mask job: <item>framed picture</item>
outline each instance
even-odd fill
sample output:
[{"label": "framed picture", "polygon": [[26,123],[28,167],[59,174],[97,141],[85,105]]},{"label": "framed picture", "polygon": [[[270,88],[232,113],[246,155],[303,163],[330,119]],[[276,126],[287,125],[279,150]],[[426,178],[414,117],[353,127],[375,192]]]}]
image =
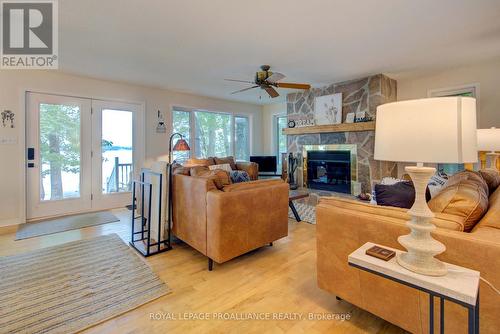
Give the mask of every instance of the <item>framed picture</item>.
[{"label": "framed picture", "polygon": [[355,117],[355,113],[353,112],[346,114],[346,121],[344,122],[349,123],[354,123]]},{"label": "framed picture", "polygon": [[342,123],[342,93],[338,93],[336,94],[321,96],[315,98],[315,124],[318,125],[339,124]]}]

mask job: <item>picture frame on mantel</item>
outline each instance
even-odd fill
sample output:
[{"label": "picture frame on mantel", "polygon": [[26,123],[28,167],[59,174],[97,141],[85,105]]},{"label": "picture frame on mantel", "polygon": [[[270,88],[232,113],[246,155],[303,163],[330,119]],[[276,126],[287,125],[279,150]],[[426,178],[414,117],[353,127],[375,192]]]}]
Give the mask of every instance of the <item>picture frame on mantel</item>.
[{"label": "picture frame on mantel", "polygon": [[321,125],[342,124],[342,93],[338,93],[334,94],[321,96],[316,97],[314,106],[315,112],[314,119],[316,125]]}]

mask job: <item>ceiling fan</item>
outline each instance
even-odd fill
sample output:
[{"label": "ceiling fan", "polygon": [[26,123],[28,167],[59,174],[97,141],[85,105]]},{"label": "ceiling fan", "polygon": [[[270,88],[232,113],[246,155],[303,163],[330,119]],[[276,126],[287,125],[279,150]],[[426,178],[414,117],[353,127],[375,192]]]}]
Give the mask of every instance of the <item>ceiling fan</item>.
[{"label": "ceiling fan", "polygon": [[284,75],[277,72],[270,72],[270,65],[263,65],[259,68],[262,69],[256,73],[254,81],[250,81],[230,79],[224,79],[227,81],[249,83],[253,84],[253,86],[232,92],[231,94],[235,94],[256,88],[260,88],[266,91],[272,99],[279,96],[279,94],[275,88],[282,88],[301,89],[305,90],[310,89],[311,86],[308,84],[288,83],[278,82],[286,77]]}]

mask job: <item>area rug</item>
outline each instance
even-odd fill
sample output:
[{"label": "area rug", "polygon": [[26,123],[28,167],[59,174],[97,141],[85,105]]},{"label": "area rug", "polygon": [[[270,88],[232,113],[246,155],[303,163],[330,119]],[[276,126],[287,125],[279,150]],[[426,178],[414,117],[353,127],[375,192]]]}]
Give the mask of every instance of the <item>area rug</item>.
[{"label": "area rug", "polygon": [[74,333],[121,314],[169,293],[169,289],[139,256],[115,234],[68,243],[22,254],[5,257],[0,257],[0,333]]},{"label": "area rug", "polygon": [[[298,202],[294,202],[294,205],[301,219],[301,221],[306,222],[312,224],[316,224],[316,211],[315,206],[314,206],[307,204]],[[295,215],[294,217],[293,213],[289,207],[288,217],[295,220]]]},{"label": "area rug", "polygon": [[109,211],[102,211],[100,212],[95,212],[64,217],[32,223],[21,224],[16,234],[16,240],[25,239],[45,235],[57,233],[86,227],[99,225],[119,221],[119,219]]}]

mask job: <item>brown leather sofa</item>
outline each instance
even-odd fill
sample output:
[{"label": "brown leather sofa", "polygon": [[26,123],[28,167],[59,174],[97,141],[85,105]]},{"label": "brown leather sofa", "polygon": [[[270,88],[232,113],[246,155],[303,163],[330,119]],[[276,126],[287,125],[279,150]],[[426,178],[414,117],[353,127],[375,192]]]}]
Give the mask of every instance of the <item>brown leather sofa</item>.
[{"label": "brown leather sofa", "polygon": [[222,158],[214,157],[209,157],[205,159],[188,159],[183,165],[187,167],[200,166],[207,166],[223,164],[229,164],[233,170],[239,170],[246,171],[252,181],[257,180],[258,178],[259,167],[257,163],[251,162],[236,162],[232,156]]},{"label": "brown leather sofa", "polygon": [[173,232],[177,237],[209,258],[209,270],[212,269],[213,262],[223,263],[250,251],[269,244],[288,235],[288,185],[281,180],[260,180],[234,184],[223,184],[214,180],[214,176],[191,176],[178,174],[173,176]]},{"label": "brown leather sofa", "polygon": [[[403,250],[402,246],[397,242],[397,237],[408,233],[409,229],[404,225],[409,218],[405,209],[378,206],[340,198],[321,198],[317,208],[317,266],[319,287],[412,333],[429,333],[429,299],[427,294],[369,273],[350,267],[347,262],[348,255],[367,242],[372,242]],[[448,186],[428,203],[436,215],[434,222],[437,227],[432,236],[446,245],[446,251],[437,257],[443,261],[480,271],[482,277],[498,288],[500,284],[500,187],[484,188],[484,184],[471,174],[466,177],[462,175],[448,181]],[[489,286],[481,281],[480,288],[480,333],[500,333],[500,296]],[[467,313],[464,307],[445,301],[445,333],[467,333]],[[439,306],[436,300],[435,310],[438,317]],[[439,321],[435,321],[435,331],[439,330]],[[470,223],[475,219],[480,219],[474,225]]]}]

